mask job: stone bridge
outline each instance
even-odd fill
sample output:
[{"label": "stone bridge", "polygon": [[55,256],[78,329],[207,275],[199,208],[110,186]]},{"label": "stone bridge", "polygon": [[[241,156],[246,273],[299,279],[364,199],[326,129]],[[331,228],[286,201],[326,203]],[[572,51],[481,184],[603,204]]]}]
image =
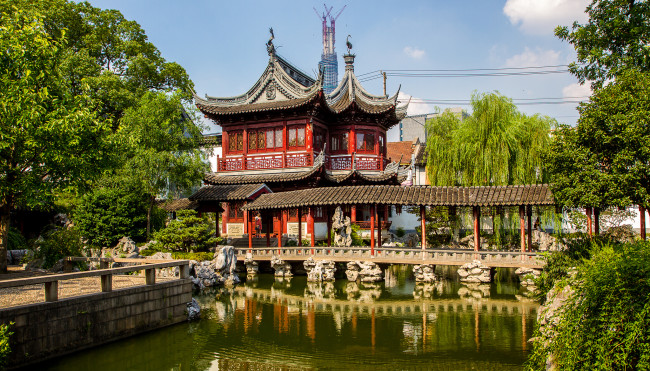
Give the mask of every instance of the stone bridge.
[{"label": "stone bridge", "polygon": [[458,266],[478,260],[485,266],[490,267],[528,268],[539,269],[543,268],[544,263],[542,254],[533,252],[507,251],[478,251],[458,249],[431,249],[384,247],[340,247],[321,247],[237,248],[236,252],[238,261],[244,261],[248,255],[255,261],[271,261],[274,256],[288,262],[300,262],[312,258],[316,260],[328,260],[336,262],[369,261],[379,264],[442,265]]}]

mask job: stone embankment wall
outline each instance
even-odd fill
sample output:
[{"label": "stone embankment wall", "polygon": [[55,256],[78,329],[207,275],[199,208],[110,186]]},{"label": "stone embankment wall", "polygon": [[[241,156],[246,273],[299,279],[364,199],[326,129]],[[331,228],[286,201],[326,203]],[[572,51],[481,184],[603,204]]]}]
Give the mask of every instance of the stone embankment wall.
[{"label": "stone embankment wall", "polygon": [[152,285],[142,286],[48,302],[4,309],[0,309],[0,323],[15,322],[11,328],[14,333],[10,339],[12,352],[8,364],[10,368],[22,366],[50,358],[166,326],[187,321],[186,304],[192,300],[192,283],[190,279],[179,279]]}]

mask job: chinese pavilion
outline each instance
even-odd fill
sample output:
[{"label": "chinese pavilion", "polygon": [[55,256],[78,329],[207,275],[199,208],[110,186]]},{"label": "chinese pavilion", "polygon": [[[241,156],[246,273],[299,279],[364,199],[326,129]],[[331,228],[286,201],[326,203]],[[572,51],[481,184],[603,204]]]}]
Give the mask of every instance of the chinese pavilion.
[{"label": "chinese pavilion", "polygon": [[[271,38],[267,45],[269,61],[264,73],[246,93],[232,97],[222,98],[207,96],[201,98],[195,95],[196,105],[204,115],[222,127],[223,157],[218,159],[217,172],[206,174],[203,187],[189,198],[200,203],[200,211],[222,212],[221,234],[231,237],[238,237],[260,231],[260,224],[265,232],[278,236],[286,234],[314,239],[328,238],[328,216],[332,211],[329,207],[299,208],[270,214],[258,215],[241,210],[242,206],[263,194],[323,187],[375,185],[397,185],[405,178],[399,164],[386,157],[386,131],[406,116],[406,105],[398,107],[397,93],[391,97],[372,95],[362,87],[354,73],[354,55],[349,52],[344,56],[345,72],[341,82],[330,94],[324,92],[322,74],[315,80],[299,70],[276,53]],[[375,212],[374,207],[352,204],[344,206],[344,212],[364,230]],[[386,230],[387,209],[379,210],[379,218],[384,220],[382,227]]]}]

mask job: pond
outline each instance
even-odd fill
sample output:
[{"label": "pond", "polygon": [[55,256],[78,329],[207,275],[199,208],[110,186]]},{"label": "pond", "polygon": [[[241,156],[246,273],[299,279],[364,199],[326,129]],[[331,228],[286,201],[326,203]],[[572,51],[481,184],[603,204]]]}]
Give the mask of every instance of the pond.
[{"label": "pond", "polygon": [[38,367],[49,370],[222,370],[372,369],[495,370],[520,370],[527,357],[539,303],[525,297],[525,291],[515,282],[486,285],[466,285],[452,279],[429,285],[414,284],[409,267],[392,267],[390,278],[380,284],[359,284],[342,279],[332,283],[312,284],[303,275],[281,280],[262,274],[233,289],[212,290],[196,296],[201,305],[203,318],[197,322],[181,324],[62,357]]}]

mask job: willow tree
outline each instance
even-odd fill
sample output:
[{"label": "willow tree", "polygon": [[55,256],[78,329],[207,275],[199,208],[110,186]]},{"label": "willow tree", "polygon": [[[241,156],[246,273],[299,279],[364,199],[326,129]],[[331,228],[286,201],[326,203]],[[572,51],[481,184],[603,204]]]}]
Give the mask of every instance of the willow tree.
[{"label": "willow tree", "polygon": [[550,140],[549,135],[551,129],[555,124],[554,120],[546,116],[537,115],[529,116],[519,112],[511,99],[497,93],[474,93],[471,98],[472,114],[465,118],[447,112],[427,122],[427,174],[432,185],[447,186],[485,186],[539,183],[546,181],[548,177],[542,165],[542,155]]}]

